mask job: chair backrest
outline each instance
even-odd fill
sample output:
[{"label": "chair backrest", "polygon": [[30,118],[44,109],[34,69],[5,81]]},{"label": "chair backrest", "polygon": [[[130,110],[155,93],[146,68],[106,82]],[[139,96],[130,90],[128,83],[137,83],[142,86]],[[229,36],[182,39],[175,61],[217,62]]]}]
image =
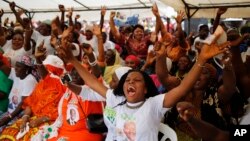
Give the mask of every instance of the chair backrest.
[{"label": "chair backrest", "polygon": [[175,131],[167,125],[162,123],[160,123],[159,132],[163,133],[163,137],[159,140],[162,141],[166,141],[168,139],[171,141],[178,141],[177,136]]}]

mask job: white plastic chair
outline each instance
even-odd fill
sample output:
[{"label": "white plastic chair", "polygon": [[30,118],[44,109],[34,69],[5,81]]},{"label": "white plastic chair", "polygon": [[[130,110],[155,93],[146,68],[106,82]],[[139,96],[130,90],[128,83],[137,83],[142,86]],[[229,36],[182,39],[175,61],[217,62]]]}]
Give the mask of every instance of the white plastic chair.
[{"label": "white plastic chair", "polygon": [[161,141],[167,141],[165,140],[170,139],[170,141],[178,141],[177,136],[175,131],[167,125],[162,123],[160,123],[159,132],[160,132],[164,135],[163,136],[160,140]]}]

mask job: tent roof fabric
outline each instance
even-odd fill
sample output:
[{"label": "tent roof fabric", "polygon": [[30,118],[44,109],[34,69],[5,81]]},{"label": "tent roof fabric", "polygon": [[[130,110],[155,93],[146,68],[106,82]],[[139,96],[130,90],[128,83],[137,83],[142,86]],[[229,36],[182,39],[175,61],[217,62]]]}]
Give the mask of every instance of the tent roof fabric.
[{"label": "tent roof fabric", "polygon": [[216,14],[218,7],[229,7],[229,8],[226,13],[222,15],[222,18],[248,18],[250,17],[249,12],[250,14],[250,1],[248,0],[173,0],[175,1],[167,0],[159,0],[161,1],[167,5],[173,7],[176,11],[180,10],[184,10],[185,8],[189,8],[190,10],[190,15],[194,14],[193,15],[192,18],[213,18],[217,15]]}]

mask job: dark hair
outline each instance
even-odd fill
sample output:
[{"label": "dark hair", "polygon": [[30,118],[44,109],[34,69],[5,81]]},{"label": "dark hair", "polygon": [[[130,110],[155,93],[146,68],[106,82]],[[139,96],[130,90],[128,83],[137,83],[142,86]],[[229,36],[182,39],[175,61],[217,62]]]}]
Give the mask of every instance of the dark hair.
[{"label": "dark hair", "polygon": [[203,29],[209,29],[208,25],[206,24],[204,24],[199,27],[199,31]]},{"label": "dark hair", "polygon": [[12,37],[18,34],[22,36],[24,39],[23,31],[21,30],[14,30],[13,36]]},{"label": "dark hair", "polygon": [[138,24],[134,26],[133,31],[133,32],[138,28],[143,30],[144,32],[144,27],[142,25]]},{"label": "dark hair", "polygon": [[142,71],[138,70],[131,70],[129,71],[122,76],[118,84],[117,88],[114,89],[114,94],[117,96],[125,96],[123,89],[123,86],[128,75],[132,72],[138,72],[143,76],[146,87],[145,85],[146,89],[147,87],[147,92],[145,96],[146,99],[150,97],[153,97],[159,94],[157,89],[153,81],[149,76],[148,74]]}]

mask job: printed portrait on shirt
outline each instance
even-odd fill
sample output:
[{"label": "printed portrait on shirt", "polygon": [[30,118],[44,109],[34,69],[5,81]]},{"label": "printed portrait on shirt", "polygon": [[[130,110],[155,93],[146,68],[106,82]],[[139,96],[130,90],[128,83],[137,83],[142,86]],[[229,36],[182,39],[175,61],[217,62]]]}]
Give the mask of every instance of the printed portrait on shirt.
[{"label": "printed portrait on shirt", "polygon": [[124,123],[124,126],[123,131],[126,136],[128,140],[129,141],[135,141],[136,133],[136,125],[134,121],[128,121]]},{"label": "printed portrait on shirt", "polygon": [[69,104],[67,110],[67,120],[68,124],[73,125],[74,125],[78,122],[79,118],[79,114],[76,106],[74,105]]},{"label": "printed portrait on shirt", "polygon": [[13,95],[10,102],[8,106],[8,108],[13,110],[17,108],[16,107],[18,106],[18,97],[14,95]]}]

